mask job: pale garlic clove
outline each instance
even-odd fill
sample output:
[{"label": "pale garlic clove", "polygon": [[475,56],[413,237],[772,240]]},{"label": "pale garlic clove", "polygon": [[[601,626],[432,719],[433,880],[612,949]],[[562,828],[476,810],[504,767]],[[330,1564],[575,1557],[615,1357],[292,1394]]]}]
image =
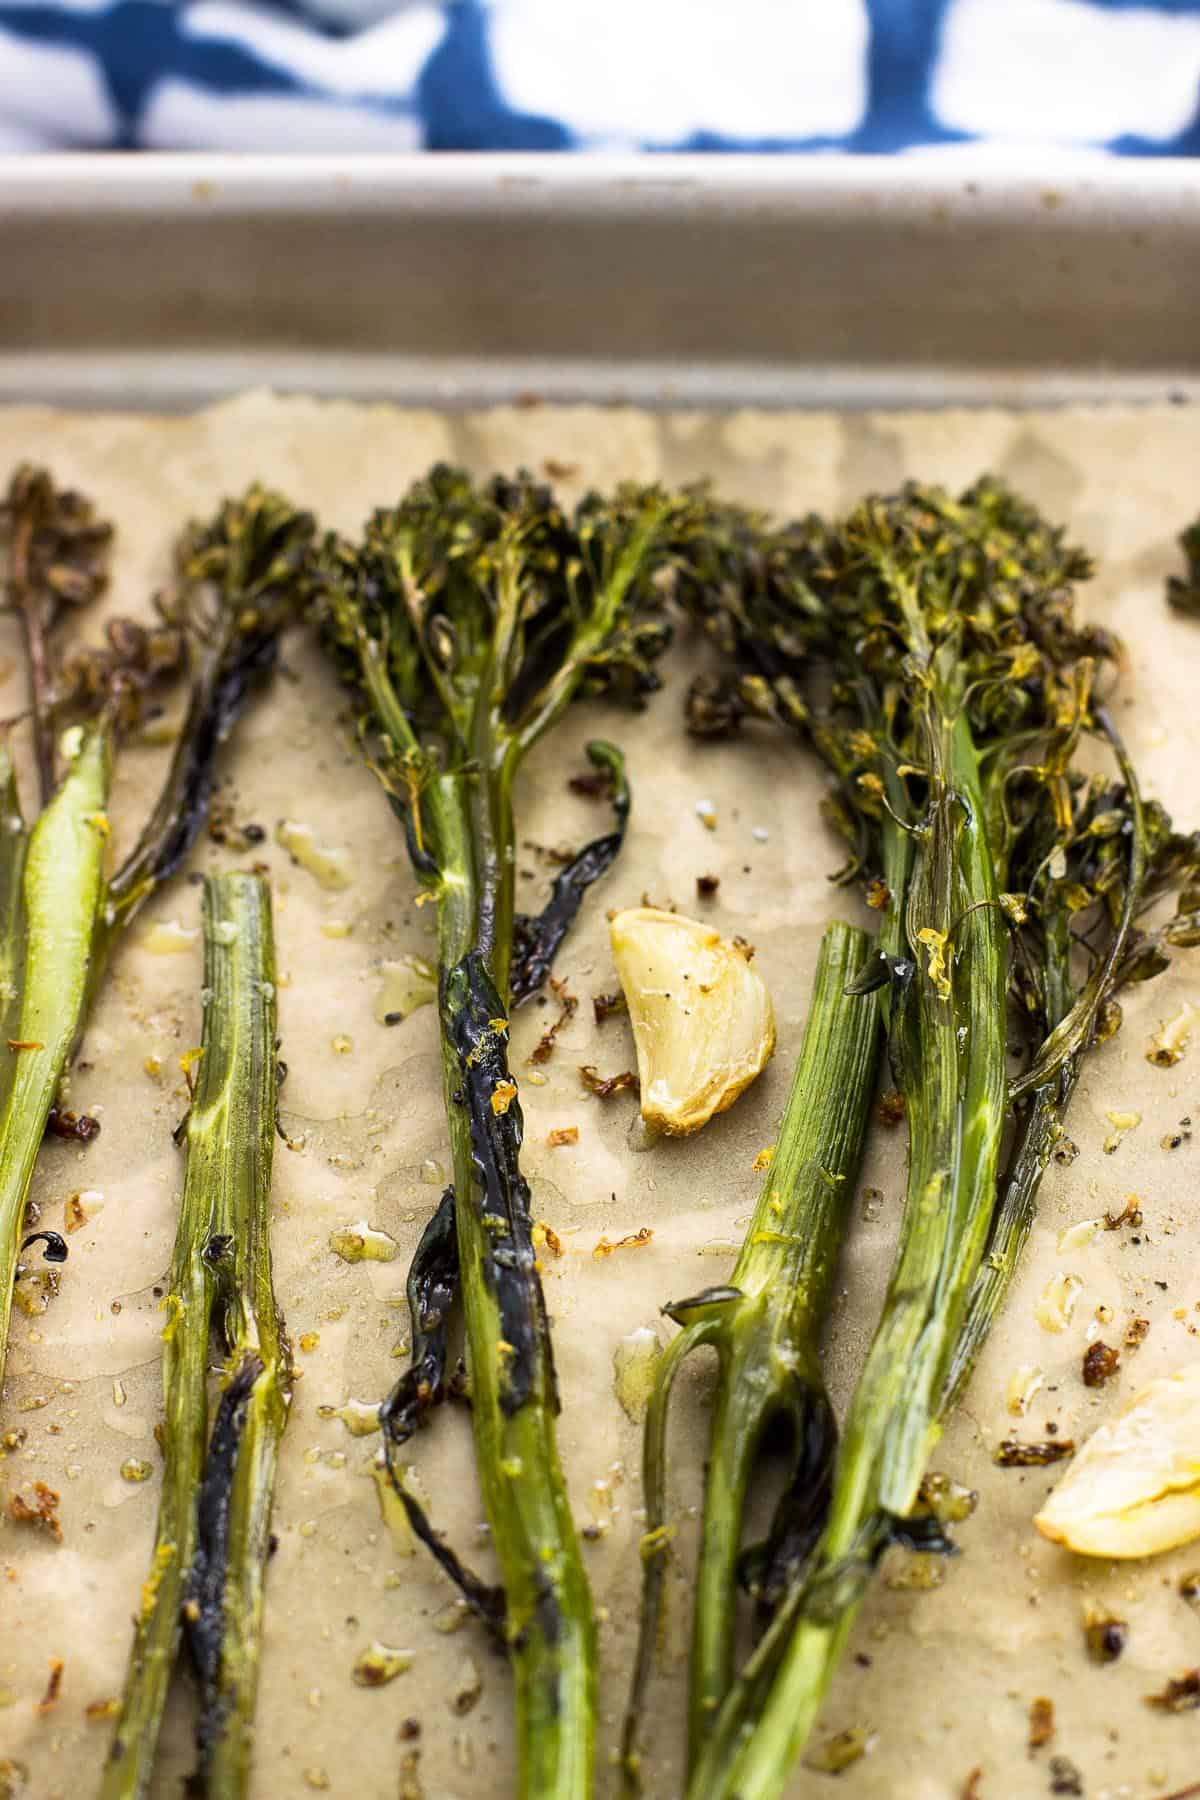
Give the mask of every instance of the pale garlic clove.
[{"label": "pale garlic clove", "polygon": [[1152,1556],[1200,1537],[1200,1362],[1149,1385],[1086,1442],[1034,1521],[1041,1534],[1081,1554],[1118,1559]]},{"label": "pale garlic clove", "polygon": [[641,1114],[648,1124],[666,1133],[685,1136],[698,1130],[715,1114],[728,1108],[763,1069],[775,1049],[775,1026],[769,993],[747,946],[726,940],[702,923],[660,909],[641,907],[620,912],[611,922],[611,946],[633,1029],[641,1090]]}]

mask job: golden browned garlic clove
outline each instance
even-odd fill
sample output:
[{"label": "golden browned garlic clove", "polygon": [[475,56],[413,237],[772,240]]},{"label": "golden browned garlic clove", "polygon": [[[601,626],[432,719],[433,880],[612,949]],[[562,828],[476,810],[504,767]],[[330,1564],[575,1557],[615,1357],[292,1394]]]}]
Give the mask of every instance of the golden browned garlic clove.
[{"label": "golden browned garlic clove", "polygon": [[765,982],[752,964],[750,947],[723,939],[715,930],[696,921],[655,908],[641,907],[620,912],[610,923],[614,957],[634,1033],[641,1092],[641,1112],[647,1123],[668,1134],[685,1135],[699,1130],[714,1114],[728,1108],[763,1069],[776,1047],[773,1011]]},{"label": "golden browned garlic clove", "polygon": [[1113,1558],[1135,1558],[1154,1555],[1200,1537],[1200,1362],[1149,1385],[1088,1439],[1034,1521],[1040,1533],[1080,1554]]}]

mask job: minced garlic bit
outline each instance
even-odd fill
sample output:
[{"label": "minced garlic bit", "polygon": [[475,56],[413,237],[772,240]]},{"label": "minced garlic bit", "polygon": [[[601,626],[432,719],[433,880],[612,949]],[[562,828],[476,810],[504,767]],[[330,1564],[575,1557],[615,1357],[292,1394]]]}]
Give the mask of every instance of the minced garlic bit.
[{"label": "minced garlic bit", "polygon": [[1110,1134],[1105,1137],[1102,1147],[1105,1154],[1113,1154],[1119,1146],[1124,1136],[1136,1128],[1141,1123],[1141,1114],[1137,1112],[1129,1112],[1106,1110],[1106,1115],[1112,1127]]},{"label": "minced garlic bit", "polygon": [[804,1766],[818,1772],[834,1775],[839,1775],[872,1750],[877,1742],[877,1736],[861,1726],[851,1726],[823,1739],[820,1743],[809,1747],[804,1756]]},{"label": "minced garlic bit", "polygon": [[275,832],[276,842],[285,850],[293,862],[314,876],[320,886],[327,891],[345,890],[351,885],[354,877],[352,857],[348,849],[331,847],[320,843],[312,826],[287,819],[278,821]]},{"label": "minced garlic bit", "polygon": [[392,1648],[378,1641],[374,1641],[359,1653],[352,1667],[352,1679],[358,1686],[376,1688],[387,1684],[410,1668],[414,1659],[411,1651]]},{"label": "minced garlic bit", "polygon": [[374,1227],[364,1218],[330,1232],[328,1240],[329,1248],[344,1261],[351,1263],[366,1261],[391,1262],[399,1253],[399,1243],[390,1233]]},{"label": "minced garlic bit", "polygon": [[189,952],[200,941],[200,927],[187,927],[178,920],[173,918],[168,920],[154,922],[141,935],[140,942],[143,949],[154,955],[169,955]]},{"label": "minced garlic bit", "polygon": [[1031,1364],[1021,1364],[1013,1372],[1007,1385],[1006,1402],[1008,1412],[1015,1416],[1023,1416],[1028,1410],[1034,1396],[1044,1383],[1044,1376],[1041,1369]]},{"label": "minced garlic bit", "polygon": [[751,962],[749,946],[726,940],[708,926],[658,908],[645,906],[618,913],[610,923],[613,951],[634,1034],[641,1091],[641,1112],[647,1123],[669,1134],[686,1135],[698,1130],[715,1114],[728,1108],[763,1069],[775,1049],[774,1017],[766,984]]},{"label": "minced garlic bit", "polygon": [[339,1419],[350,1435],[356,1438],[370,1436],[381,1429],[380,1401],[368,1402],[350,1398],[340,1407],[328,1403],[319,1405],[317,1411],[320,1418],[328,1420]]},{"label": "minced garlic bit", "polygon": [[1034,1521],[1041,1534],[1081,1554],[1117,1558],[1135,1558],[1157,1554],[1200,1537],[1200,1362],[1152,1383],[1088,1439]]},{"label": "minced garlic bit", "polygon": [[374,1016],[377,1023],[388,1026],[398,1026],[414,1011],[435,1001],[437,996],[437,971],[428,960],[411,953],[403,953],[395,958],[382,961],[379,966],[380,986],[374,1004]]},{"label": "minced garlic bit", "polygon": [[1189,1001],[1169,1020],[1161,1025],[1146,1053],[1147,1060],[1157,1067],[1172,1067],[1181,1060],[1200,1015],[1200,1010]]},{"label": "minced garlic bit", "polygon": [[662,1350],[658,1337],[652,1328],[643,1326],[635,1329],[620,1340],[614,1353],[614,1387],[617,1399],[627,1417],[636,1424],[643,1421],[652,1395]]},{"label": "minced garlic bit", "polygon": [[67,1233],[73,1233],[81,1228],[104,1207],[104,1193],[99,1190],[83,1190],[69,1196],[64,1209],[64,1228]]},{"label": "minced garlic bit", "polygon": [[1058,1272],[1044,1287],[1035,1308],[1035,1316],[1043,1329],[1053,1332],[1061,1332],[1066,1328],[1083,1287],[1081,1278],[1073,1274]]},{"label": "minced garlic bit", "polygon": [[464,1716],[474,1709],[482,1693],[482,1676],[474,1658],[467,1654],[461,1661],[453,1683],[450,1702],[452,1711],[459,1716]]},{"label": "minced garlic bit", "polygon": [[1102,1217],[1082,1220],[1064,1230],[1058,1238],[1056,1248],[1059,1254],[1069,1253],[1092,1242],[1104,1224]]}]

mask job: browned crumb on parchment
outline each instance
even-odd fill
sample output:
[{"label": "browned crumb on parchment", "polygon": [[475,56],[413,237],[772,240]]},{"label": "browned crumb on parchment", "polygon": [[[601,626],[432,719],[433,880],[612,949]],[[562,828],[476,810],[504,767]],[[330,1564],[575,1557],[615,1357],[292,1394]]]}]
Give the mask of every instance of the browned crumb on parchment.
[{"label": "browned crumb on parchment", "polygon": [[57,1513],[61,1495],[43,1481],[39,1480],[11,1494],[8,1505],[9,1516],[16,1523],[43,1527],[58,1544],[63,1542],[63,1529]]},{"label": "browned crumb on parchment", "polygon": [[642,1227],[638,1231],[625,1235],[612,1242],[603,1234],[591,1252],[594,1259],[603,1259],[609,1257],[616,1251],[624,1249],[643,1247],[649,1244],[653,1238],[653,1229],[649,1227]]},{"label": "browned crumb on parchment", "polygon": [[65,1666],[64,1659],[52,1656],[49,1660],[49,1671],[46,1688],[36,1708],[39,1715],[44,1715],[50,1712],[57,1704],[60,1694]]},{"label": "browned crumb on parchment", "polygon": [[1169,1678],[1161,1692],[1145,1696],[1146,1703],[1160,1710],[1173,1713],[1179,1713],[1200,1708],[1200,1668],[1190,1668],[1178,1677]]},{"label": "browned crumb on parchment", "polygon": [[1074,1440],[1064,1438],[1037,1442],[1024,1442],[1014,1439],[1003,1440],[997,1448],[993,1459],[998,1466],[1006,1468],[1025,1468],[1051,1465],[1072,1455],[1075,1448]]},{"label": "browned crumb on parchment", "polygon": [[640,1083],[636,1072],[627,1069],[607,1078],[601,1076],[594,1065],[582,1065],[579,1069],[580,1078],[585,1088],[596,1097],[603,1100],[623,1091],[631,1091],[635,1096],[640,1094]]},{"label": "browned crumb on parchment", "polygon": [[1082,1363],[1082,1377],[1085,1385],[1091,1388],[1102,1388],[1117,1370],[1120,1358],[1119,1350],[1106,1344],[1101,1340],[1095,1340],[1085,1350]]},{"label": "browned crumb on parchment", "polygon": [[1055,1735],[1054,1707],[1052,1701],[1044,1696],[1034,1697],[1030,1705],[1029,1718],[1028,1744],[1030,1751],[1036,1751],[1051,1742]]}]

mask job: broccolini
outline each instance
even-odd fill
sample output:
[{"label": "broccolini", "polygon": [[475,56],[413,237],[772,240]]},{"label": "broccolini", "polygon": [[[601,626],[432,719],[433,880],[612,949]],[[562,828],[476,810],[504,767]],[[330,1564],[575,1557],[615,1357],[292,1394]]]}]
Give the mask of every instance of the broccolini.
[{"label": "broccolini", "polygon": [[522,1115],[508,1060],[509,1010],[535,990],[588,882],[612,862],[629,805],[620,757],[608,745],[591,746],[592,761],[611,772],[619,829],[577,858],[539,919],[518,918],[514,905],[514,781],[522,761],[580,692],[611,691],[635,702],[658,685],[653,666],[669,635],[658,613],[658,571],[687,503],[651,488],[586,499],[570,514],[526,475],[477,486],[463,473],[439,465],[393,508],[375,513],[360,544],[331,543],[320,610],[323,638],[363,703],[362,735],[369,759],[405,824],[411,861],[438,914],[439,999],[446,1108],[452,1149],[453,1183],[422,1243],[412,1277],[415,1365],[381,1413],[389,1464],[425,1409],[444,1391],[445,1313],[457,1285],[465,1314],[478,1471],[503,1586],[499,1594],[467,1576],[406,1495],[411,1518],[507,1645],[515,1679],[521,1793],[581,1800],[592,1793],[595,1727],[595,1636],[591,1602],[554,1439],[558,1394],[526,1181],[521,1171]]},{"label": "broccolini", "polygon": [[[275,663],[280,630],[298,609],[313,524],[278,497],[255,488],[185,535],[176,549],[176,583],[161,599],[154,626],[114,619],[103,646],[56,657],[54,640],[67,610],[96,598],[106,584],[110,529],[79,494],[58,490],[45,472],[22,468],[15,474],[0,512],[1,566],[10,603],[22,617],[29,654],[30,706],[41,795],[41,812],[30,825],[22,811],[8,727],[0,744],[0,957],[2,1022],[10,1049],[0,1064],[0,1383],[27,1196],[38,1151],[114,941],[144,902],[178,869],[206,818],[217,752],[257,682]],[[189,699],[163,789],[131,853],[114,873],[106,872],[112,765],[123,735],[142,718],[148,691],[184,667]]]},{"label": "broccolini", "polygon": [[[724,675],[691,694],[692,728],[717,736],[751,716],[775,719],[822,759],[833,777],[825,814],[850,850],[844,878],[861,877],[881,923],[877,948],[853,985],[880,993],[893,1079],[905,1103],[911,1155],[900,1242],[879,1326],[846,1421],[824,1532],[692,1762],[689,1795],[776,1795],[804,1742],[880,1553],[913,1510],[941,1418],[964,1381],[1009,1284],[1082,1057],[1119,1023],[1118,987],[1164,967],[1166,943],[1196,941],[1198,840],[1176,836],[1161,809],[1141,800],[1134,771],[1096,689],[1119,648],[1106,632],[1077,621],[1072,590],[1091,565],[1018,496],[986,477],[959,498],[912,483],[891,499],[869,498],[832,526],[814,517],[780,530],[734,509],[710,547],[707,579],[679,583],[680,597],[725,655]],[[1084,775],[1075,758],[1085,737],[1110,745],[1118,778]],[[1137,924],[1149,903],[1170,889],[1180,892],[1176,919],[1147,933]],[[1010,1035],[1025,1065],[1008,1079]]]},{"label": "broccolini", "polygon": [[[277,1083],[275,969],[269,888],[259,877],[235,872],[206,878],[204,893],[204,972],[202,1041],[189,1110],[178,1134],[187,1148],[186,1176],[167,1294],[163,1300],[164,1466],[154,1550],[136,1621],[126,1686],[100,1789],[102,1800],[134,1800],[148,1791],[165,1699],[182,1634],[187,1644],[199,1685],[195,1792],[229,1800],[248,1791],[263,1595],[275,1468],[291,1397],[291,1356],[274,1297],[268,1227]],[[209,1430],[210,1342],[216,1336],[223,1381]]]}]

